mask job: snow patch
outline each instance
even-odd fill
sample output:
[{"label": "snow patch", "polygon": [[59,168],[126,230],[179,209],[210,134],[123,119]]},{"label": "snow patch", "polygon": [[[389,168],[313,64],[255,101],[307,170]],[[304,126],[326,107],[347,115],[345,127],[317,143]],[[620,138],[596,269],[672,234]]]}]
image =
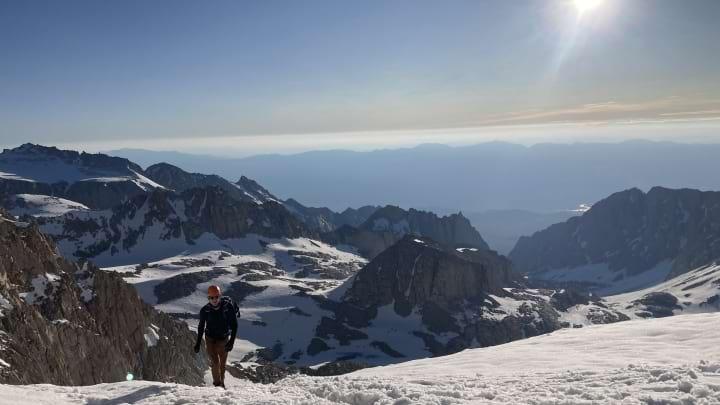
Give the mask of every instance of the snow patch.
[{"label": "snow patch", "polygon": [[5,298],[1,293],[0,295],[0,317],[4,317],[4,310],[8,311],[13,309],[13,307],[9,300]]},{"label": "snow patch", "polygon": [[45,273],[44,275],[40,275],[35,277],[31,280],[32,290],[28,292],[19,293],[20,296],[27,304],[32,305],[41,300],[47,298],[47,292],[48,286],[58,287],[60,278],[57,274]]},{"label": "snow patch", "polygon": [[158,341],[160,338],[159,331],[159,327],[153,324],[146,328],[146,332],[144,335],[145,340],[148,347],[152,347],[156,346]]}]

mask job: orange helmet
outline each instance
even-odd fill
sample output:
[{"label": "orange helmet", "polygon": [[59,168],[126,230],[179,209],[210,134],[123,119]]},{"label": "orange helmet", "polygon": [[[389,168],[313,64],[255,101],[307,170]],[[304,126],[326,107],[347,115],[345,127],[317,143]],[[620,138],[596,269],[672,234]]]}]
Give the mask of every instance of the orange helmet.
[{"label": "orange helmet", "polygon": [[218,285],[210,285],[207,290],[209,295],[221,295],[221,291]]}]

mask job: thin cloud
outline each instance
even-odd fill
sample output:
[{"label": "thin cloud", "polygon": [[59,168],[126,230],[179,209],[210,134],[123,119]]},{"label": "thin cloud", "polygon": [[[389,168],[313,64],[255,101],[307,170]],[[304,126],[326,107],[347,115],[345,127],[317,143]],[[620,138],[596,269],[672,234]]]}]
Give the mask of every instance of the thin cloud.
[{"label": "thin cloud", "polygon": [[506,125],[529,124],[572,123],[603,123],[665,120],[670,119],[695,118],[720,118],[720,100],[698,100],[675,96],[639,102],[624,102],[612,100],[554,109],[535,109],[512,112],[486,117],[480,121],[476,121],[476,125]]}]

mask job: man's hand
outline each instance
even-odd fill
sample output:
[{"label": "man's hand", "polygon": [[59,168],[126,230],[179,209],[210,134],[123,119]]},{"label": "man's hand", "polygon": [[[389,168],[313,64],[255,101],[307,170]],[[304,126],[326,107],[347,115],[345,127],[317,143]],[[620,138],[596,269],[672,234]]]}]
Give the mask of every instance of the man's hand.
[{"label": "man's hand", "polygon": [[230,352],[233,348],[234,342],[231,340],[225,344],[225,350],[226,352]]},{"label": "man's hand", "polygon": [[200,349],[200,344],[198,341],[194,347],[194,351],[195,353],[199,353]]}]

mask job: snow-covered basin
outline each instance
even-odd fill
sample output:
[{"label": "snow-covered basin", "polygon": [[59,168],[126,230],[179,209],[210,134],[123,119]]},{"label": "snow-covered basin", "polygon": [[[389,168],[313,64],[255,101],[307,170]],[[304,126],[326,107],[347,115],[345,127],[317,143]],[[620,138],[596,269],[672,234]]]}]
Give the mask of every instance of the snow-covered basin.
[{"label": "snow-covered basin", "polygon": [[381,376],[385,375],[400,376],[425,376],[429,373],[441,375],[496,375],[517,373],[529,370],[544,371],[571,370],[603,370],[620,368],[632,364],[672,365],[710,359],[720,360],[720,313],[698,315],[686,315],[638,321],[621,322],[612,324],[587,326],[579,329],[562,329],[549,334],[491,347],[467,350],[448,356],[424,359],[358,371],[354,375],[362,376]]},{"label": "snow-covered basin", "polygon": [[629,321],[616,324],[558,331],[552,334],[494,347],[468,350],[451,356],[419,360],[396,365],[369,369],[338,377],[289,377],[275,384],[263,385],[227,378],[228,390],[152,382],[136,381],[81,387],[62,387],[50,385],[15,386],[0,385],[0,404],[185,404],[189,403],[216,404],[394,404],[398,405],[417,404],[594,404],[720,404],[720,313],[677,315],[663,319]]}]

